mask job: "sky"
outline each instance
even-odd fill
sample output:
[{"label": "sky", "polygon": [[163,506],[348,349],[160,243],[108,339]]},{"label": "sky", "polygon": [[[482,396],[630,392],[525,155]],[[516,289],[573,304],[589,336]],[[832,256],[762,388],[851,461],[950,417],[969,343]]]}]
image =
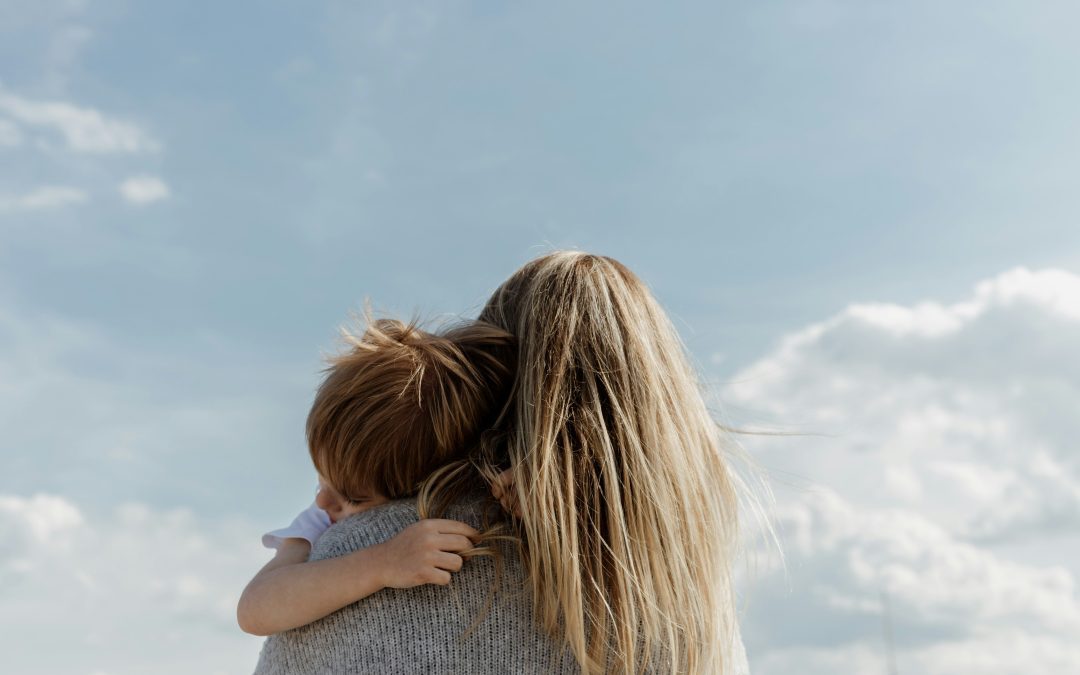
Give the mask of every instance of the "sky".
[{"label": "sky", "polygon": [[367,300],[384,313],[433,319],[475,315],[489,294],[520,265],[548,249],[574,248],[616,257],[640,275],[670,312],[725,421],[787,435],[736,435],[768,476],[783,558],[747,524],[748,555],[740,570],[744,634],[753,673],[1055,673],[1080,671],[1080,417],[1080,206],[1075,185],[1080,166],[1077,5],[1062,2],[784,1],[754,3],[190,2],[0,0],[0,427],[0,623],[7,670],[23,673],[234,673],[253,669],[262,640],[240,632],[233,611],[243,585],[269,556],[258,538],[309,504],[314,481],[302,425],[337,330]]}]

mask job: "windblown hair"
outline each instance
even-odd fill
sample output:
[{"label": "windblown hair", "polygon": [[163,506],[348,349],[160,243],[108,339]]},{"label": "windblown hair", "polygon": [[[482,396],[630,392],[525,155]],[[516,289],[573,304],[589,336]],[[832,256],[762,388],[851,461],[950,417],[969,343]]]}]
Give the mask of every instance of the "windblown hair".
[{"label": "windblown hair", "polygon": [[[517,528],[538,622],[552,635],[564,638],[585,673],[624,672],[725,673],[731,652],[736,622],[732,570],[738,534],[736,481],[725,462],[719,425],[710,415],[697,374],[670,319],[641,280],[615,259],[570,250],[543,255],[521,268],[494,293],[478,319],[513,333],[519,342],[514,392],[498,423],[497,443],[481,443],[471,462],[489,481],[508,459],[515,483],[511,493],[521,511]],[[455,488],[451,480],[424,487],[429,497]]]},{"label": "windblown hair", "polygon": [[421,330],[416,323],[366,317],[367,329],[359,338],[345,327],[341,331],[350,349],[331,358],[307,419],[306,430],[310,453],[316,469],[347,499],[372,489],[390,499],[412,496],[435,469],[467,455],[483,430],[487,429],[504,403],[512,382],[516,344],[511,333],[480,321],[461,323],[437,334]]}]

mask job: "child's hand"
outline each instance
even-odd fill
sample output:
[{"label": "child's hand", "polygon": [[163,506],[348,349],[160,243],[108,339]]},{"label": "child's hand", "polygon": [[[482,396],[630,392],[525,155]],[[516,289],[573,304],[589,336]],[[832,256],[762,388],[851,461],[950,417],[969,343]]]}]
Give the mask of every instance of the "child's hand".
[{"label": "child's hand", "polygon": [[520,505],[516,498],[514,491],[513,474],[511,469],[508,469],[499,474],[491,489],[493,495],[507,512],[512,513],[515,517],[520,518],[521,514]]},{"label": "child's hand", "polygon": [[382,581],[385,587],[406,588],[429,583],[443,585],[449,585],[451,573],[460,570],[464,561],[458,553],[474,546],[471,538],[479,535],[478,531],[463,522],[444,519],[424,519],[407,527],[390,540],[372,547],[377,552]]}]

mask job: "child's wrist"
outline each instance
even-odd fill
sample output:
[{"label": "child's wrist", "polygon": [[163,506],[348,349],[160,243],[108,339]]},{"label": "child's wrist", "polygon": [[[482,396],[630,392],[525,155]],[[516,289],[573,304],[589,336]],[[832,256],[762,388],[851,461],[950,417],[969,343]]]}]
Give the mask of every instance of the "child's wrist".
[{"label": "child's wrist", "polygon": [[388,587],[391,581],[389,563],[385,555],[386,547],[382,544],[376,544],[351,553],[357,573],[354,578],[360,579],[365,577],[368,581],[367,585],[373,585],[380,589]]}]

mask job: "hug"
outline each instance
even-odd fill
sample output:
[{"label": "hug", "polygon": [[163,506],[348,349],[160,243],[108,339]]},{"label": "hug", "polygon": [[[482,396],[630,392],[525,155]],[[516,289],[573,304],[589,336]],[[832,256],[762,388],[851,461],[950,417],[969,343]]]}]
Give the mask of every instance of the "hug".
[{"label": "hug", "polygon": [[348,334],[350,351],[332,358],[307,420],[307,439],[320,484],[315,503],[288,527],[263,537],[278,553],[246,588],[237,611],[242,629],[267,636],[255,673],[745,673],[748,669],[738,627],[732,569],[738,538],[737,483],[725,457],[725,439],[705,404],[702,382],[667,314],[641,280],[615,259],[573,250],[541,255],[518,270],[495,291],[477,318],[434,333],[392,320],[371,321],[362,335]]}]

